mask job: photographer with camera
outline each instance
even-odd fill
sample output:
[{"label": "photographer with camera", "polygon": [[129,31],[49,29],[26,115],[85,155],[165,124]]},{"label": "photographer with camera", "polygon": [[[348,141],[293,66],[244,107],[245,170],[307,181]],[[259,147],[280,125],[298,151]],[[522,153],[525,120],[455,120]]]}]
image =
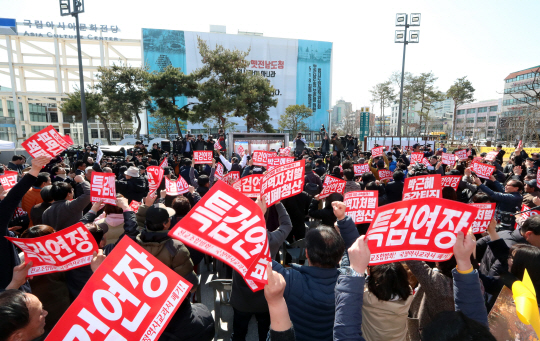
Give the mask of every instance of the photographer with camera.
[{"label": "photographer with camera", "polygon": [[212,135],[208,135],[208,137],[205,143],[206,145],[206,150],[210,151],[214,151],[215,148],[214,147],[215,142]]},{"label": "photographer with camera", "polygon": [[301,155],[304,150],[304,149],[306,146],[306,140],[303,138],[301,133],[297,133],[297,137],[295,138],[293,143],[294,151],[294,152],[297,157]]},{"label": "photographer with camera", "polygon": [[334,132],[332,135],[332,137],[330,143],[333,144],[333,151],[337,152],[337,155],[340,156],[340,154],[344,149],[341,139],[336,135],[338,134]]}]

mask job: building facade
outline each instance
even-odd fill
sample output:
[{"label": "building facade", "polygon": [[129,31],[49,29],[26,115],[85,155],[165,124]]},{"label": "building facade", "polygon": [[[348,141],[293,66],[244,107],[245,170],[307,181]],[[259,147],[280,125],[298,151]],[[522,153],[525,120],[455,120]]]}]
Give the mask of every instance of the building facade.
[{"label": "building facade", "polygon": [[498,138],[497,133],[497,125],[502,108],[503,99],[495,99],[465,104],[458,107],[456,118],[456,123],[455,138],[460,139],[480,139],[495,140]]},{"label": "building facade", "polygon": [[332,110],[331,115],[332,129],[337,128],[343,129],[345,123],[344,119],[350,115],[353,111],[351,102],[347,102],[342,99],[336,101],[336,103],[331,110]]}]

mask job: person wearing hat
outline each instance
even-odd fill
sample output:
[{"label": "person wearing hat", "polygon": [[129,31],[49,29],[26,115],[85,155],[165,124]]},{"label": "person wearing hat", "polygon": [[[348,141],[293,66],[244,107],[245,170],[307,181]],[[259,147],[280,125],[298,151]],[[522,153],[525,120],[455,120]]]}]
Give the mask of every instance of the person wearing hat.
[{"label": "person wearing hat", "polygon": [[534,198],[540,198],[540,190],[537,186],[537,179],[532,179],[530,180],[525,180],[524,183],[525,187],[524,185],[523,205],[525,205],[529,207],[533,207],[536,206],[533,201]]},{"label": "person wearing hat", "polygon": [[140,175],[139,168],[131,166],[124,172],[125,180],[116,180],[116,191],[124,196],[130,203],[134,200],[140,202],[147,192],[144,180]]}]

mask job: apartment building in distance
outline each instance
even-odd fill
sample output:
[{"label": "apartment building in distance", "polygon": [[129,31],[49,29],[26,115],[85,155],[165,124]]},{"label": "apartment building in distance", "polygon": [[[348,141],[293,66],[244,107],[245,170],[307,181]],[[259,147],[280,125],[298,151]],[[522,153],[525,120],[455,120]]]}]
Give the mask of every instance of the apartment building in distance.
[{"label": "apartment building in distance", "polygon": [[497,133],[497,124],[502,108],[503,99],[491,99],[493,100],[488,100],[465,104],[457,108],[456,121],[455,138],[460,139],[480,139],[495,140],[498,138]]}]

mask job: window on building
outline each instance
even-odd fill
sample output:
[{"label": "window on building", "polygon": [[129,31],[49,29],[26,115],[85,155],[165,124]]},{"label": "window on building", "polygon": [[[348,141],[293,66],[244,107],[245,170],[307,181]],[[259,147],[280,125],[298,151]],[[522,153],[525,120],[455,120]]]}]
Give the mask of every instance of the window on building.
[{"label": "window on building", "polygon": [[496,122],[497,120],[497,116],[490,116],[489,118],[489,122]]},{"label": "window on building", "polygon": [[474,123],[475,121],[475,119],[473,118],[467,118],[466,121],[466,123]]},{"label": "window on building", "polygon": [[481,123],[486,122],[486,117],[478,117],[477,119],[477,123]]},{"label": "window on building", "polygon": [[31,132],[34,133],[38,132],[46,128],[46,126],[31,126]]},{"label": "window on building", "polygon": [[490,112],[496,112],[498,110],[498,106],[490,106]]},{"label": "window on building", "polygon": [[471,109],[467,109],[467,114],[471,114],[476,112],[474,111],[477,109],[473,108]]},{"label": "window on building", "polygon": [[112,138],[115,139],[121,139],[121,135],[119,131],[113,130],[112,133]]},{"label": "window on building", "polygon": [[494,135],[494,131],[493,130],[489,130],[487,133],[487,137],[493,137]]},{"label": "window on building", "polygon": [[457,115],[461,115],[465,114],[465,110],[457,110]]},{"label": "window on building", "polygon": [[489,107],[480,107],[482,108],[478,108],[478,113],[480,113],[487,112],[488,108]]},{"label": "window on building", "polygon": [[58,113],[56,112],[50,111],[52,112],[49,112],[51,122],[54,123],[58,123]]},{"label": "window on building", "polygon": [[463,123],[464,121],[464,119],[456,119],[456,121],[459,125],[459,123]]},{"label": "window on building", "polygon": [[91,138],[98,138],[98,130],[96,129],[91,129]]}]

